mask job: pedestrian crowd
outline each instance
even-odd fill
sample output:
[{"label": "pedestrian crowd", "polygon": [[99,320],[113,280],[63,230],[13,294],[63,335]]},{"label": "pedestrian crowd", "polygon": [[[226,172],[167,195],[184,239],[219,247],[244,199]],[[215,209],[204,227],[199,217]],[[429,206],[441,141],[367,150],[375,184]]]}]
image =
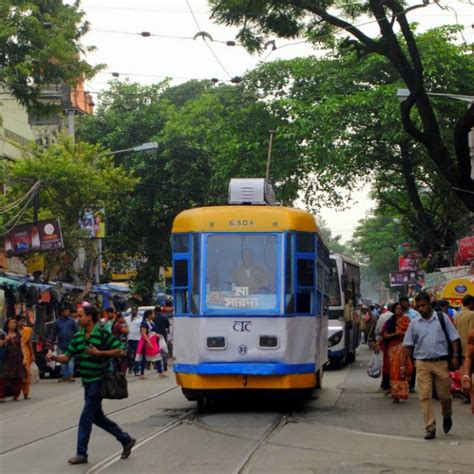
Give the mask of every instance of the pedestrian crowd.
[{"label": "pedestrian crowd", "polygon": [[[446,301],[432,302],[429,293],[421,292],[414,298],[414,308],[407,297],[402,297],[390,307],[385,306],[380,309],[374,306],[363,308],[362,326],[364,342],[374,351],[369,367],[368,373],[372,376],[382,376],[380,389],[392,397],[394,403],[399,404],[401,400],[407,400],[410,393],[418,392],[419,401],[425,424],[425,439],[434,439],[436,435],[436,422],[433,399],[440,400],[443,419],[443,432],[448,433],[452,427],[452,392],[458,393],[467,403],[471,402],[471,408],[474,416],[474,391],[473,386],[474,360],[474,295],[464,296],[462,309],[458,312],[449,307]],[[381,371],[374,370],[374,364],[381,360]]]}]

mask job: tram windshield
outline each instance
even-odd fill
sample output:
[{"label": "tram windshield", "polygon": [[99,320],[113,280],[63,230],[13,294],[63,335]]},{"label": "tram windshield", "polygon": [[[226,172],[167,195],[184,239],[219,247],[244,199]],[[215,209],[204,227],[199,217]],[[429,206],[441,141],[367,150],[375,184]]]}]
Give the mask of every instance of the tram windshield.
[{"label": "tram windshield", "polygon": [[206,287],[206,306],[208,310],[234,310],[238,311],[267,310],[277,310],[277,291],[279,252],[279,240],[276,234],[212,234],[207,236],[207,244],[205,277]]}]

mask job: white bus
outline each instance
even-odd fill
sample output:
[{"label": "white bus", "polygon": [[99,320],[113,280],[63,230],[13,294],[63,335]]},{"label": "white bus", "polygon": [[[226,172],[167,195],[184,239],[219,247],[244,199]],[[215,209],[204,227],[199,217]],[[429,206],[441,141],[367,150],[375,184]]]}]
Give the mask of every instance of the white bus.
[{"label": "white bus", "polygon": [[361,298],[360,289],[360,267],[356,261],[348,257],[338,254],[331,254],[330,259],[329,318],[328,339],[328,357],[332,367],[341,367],[347,362],[355,361],[357,348],[360,342],[360,318],[358,304]]}]

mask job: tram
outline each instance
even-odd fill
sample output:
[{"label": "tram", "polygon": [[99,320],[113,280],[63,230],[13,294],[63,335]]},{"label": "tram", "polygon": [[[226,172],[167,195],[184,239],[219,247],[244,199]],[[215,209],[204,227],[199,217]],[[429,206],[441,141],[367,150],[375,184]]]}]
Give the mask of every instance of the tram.
[{"label": "tram", "polygon": [[329,351],[328,355],[332,367],[340,368],[347,362],[354,362],[356,358],[356,350],[360,343],[361,335],[360,324],[359,303],[361,299],[361,291],[360,266],[356,261],[349,257],[339,254],[330,254],[330,284],[329,323],[329,337],[328,341]]},{"label": "tram", "polygon": [[259,390],[274,391],[290,395],[305,393],[320,385],[328,354],[329,252],[320,237],[314,217],[305,211],[277,206],[268,196],[264,179],[232,180],[229,187],[229,205],[186,210],[176,217],[172,226],[174,319],[174,369],[177,381],[187,399],[203,403],[211,397],[228,390],[243,391]]}]

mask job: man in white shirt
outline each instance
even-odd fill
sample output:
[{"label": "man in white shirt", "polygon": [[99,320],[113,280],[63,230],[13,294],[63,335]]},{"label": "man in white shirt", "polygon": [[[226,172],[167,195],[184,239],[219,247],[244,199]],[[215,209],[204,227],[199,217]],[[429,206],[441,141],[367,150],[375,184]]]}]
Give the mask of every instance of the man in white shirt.
[{"label": "man in white shirt", "polygon": [[141,329],[142,317],[138,313],[138,307],[135,305],[133,305],[130,310],[131,312],[129,316],[125,317],[126,322],[129,330],[127,344],[127,359],[128,373],[131,374],[133,369],[134,374],[138,376],[139,369],[138,365],[135,361],[135,357],[138,345],[141,335]]}]

